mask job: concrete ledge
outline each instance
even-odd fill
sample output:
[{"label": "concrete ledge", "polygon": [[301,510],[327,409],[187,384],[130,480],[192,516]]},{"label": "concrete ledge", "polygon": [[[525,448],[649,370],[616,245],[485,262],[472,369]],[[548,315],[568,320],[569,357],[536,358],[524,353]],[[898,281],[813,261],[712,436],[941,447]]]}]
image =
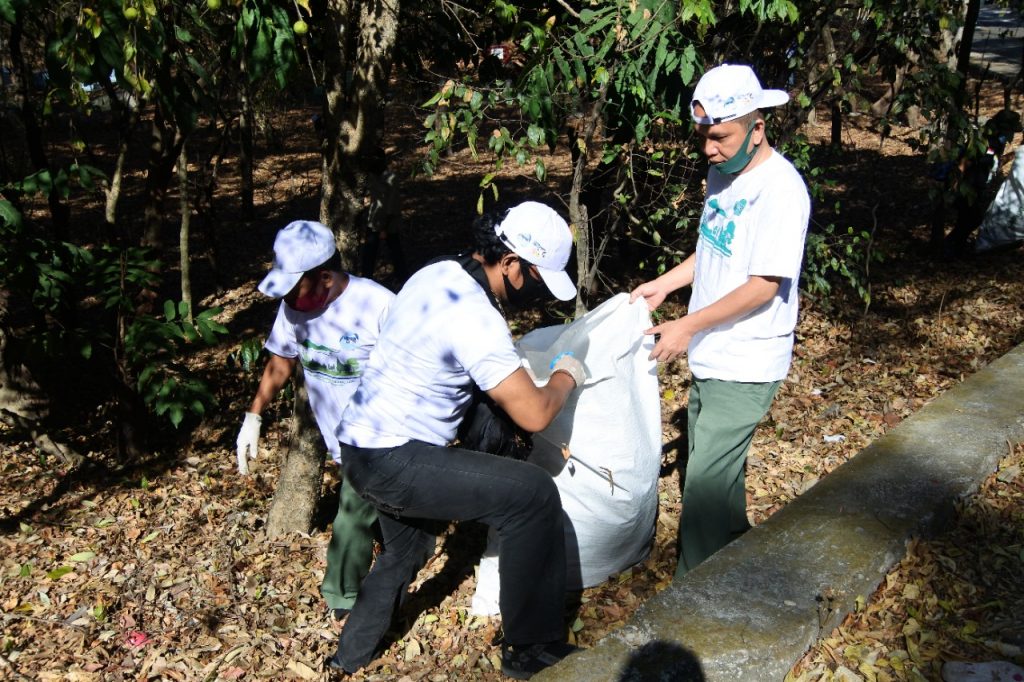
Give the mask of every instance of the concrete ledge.
[{"label": "concrete ledge", "polygon": [[857,596],[869,597],[894,563],[903,557],[910,536],[927,531],[951,511],[954,499],[973,492],[1007,451],[1007,442],[1024,438],[1024,344],[940,396],[852,458],[797,499],[642,606],[626,625],[597,644],[536,676],[534,680],[737,681],[781,680],[794,663],[821,635],[828,633],[853,609]]}]

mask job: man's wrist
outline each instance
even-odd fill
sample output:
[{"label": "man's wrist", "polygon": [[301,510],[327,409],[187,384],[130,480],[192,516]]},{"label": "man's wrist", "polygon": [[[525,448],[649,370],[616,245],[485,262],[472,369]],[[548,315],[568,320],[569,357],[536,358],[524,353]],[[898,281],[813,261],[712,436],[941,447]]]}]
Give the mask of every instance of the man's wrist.
[{"label": "man's wrist", "polygon": [[577,381],[573,373],[568,370],[563,368],[559,368],[552,372],[551,377],[554,377],[555,375],[560,373],[569,377],[573,382],[575,387],[578,387],[580,385]]}]

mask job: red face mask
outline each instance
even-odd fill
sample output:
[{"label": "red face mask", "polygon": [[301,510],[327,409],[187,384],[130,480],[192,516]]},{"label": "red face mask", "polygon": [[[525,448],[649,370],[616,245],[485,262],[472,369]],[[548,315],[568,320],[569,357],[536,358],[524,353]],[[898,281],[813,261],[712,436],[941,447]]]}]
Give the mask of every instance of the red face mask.
[{"label": "red face mask", "polygon": [[327,287],[315,287],[301,296],[297,296],[289,305],[293,309],[300,312],[315,312],[325,307],[330,292]]}]

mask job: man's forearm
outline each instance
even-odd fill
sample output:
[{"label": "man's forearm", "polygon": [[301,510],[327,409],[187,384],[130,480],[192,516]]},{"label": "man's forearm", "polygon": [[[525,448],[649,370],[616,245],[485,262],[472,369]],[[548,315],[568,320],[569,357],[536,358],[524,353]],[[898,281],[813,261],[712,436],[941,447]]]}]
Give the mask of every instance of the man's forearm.
[{"label": "man's forearm", "polygon": [[261,414],[288,380],[293,372],[295,360],[272,355],[265,368],[255,395],[250,407],[249,412]]},{"label": "man's forearm", "polygon": [[695,268],[695,254],[692,254],[682,262],[658,278],[667,291],[674,291],[693,283]]},{"label": "man's forearm", "polygon": [[746,282],[708,306],[687,316],[695,333],[732,322],[741,318],[769,302],[779,290],[781,278],[753,276]]}]

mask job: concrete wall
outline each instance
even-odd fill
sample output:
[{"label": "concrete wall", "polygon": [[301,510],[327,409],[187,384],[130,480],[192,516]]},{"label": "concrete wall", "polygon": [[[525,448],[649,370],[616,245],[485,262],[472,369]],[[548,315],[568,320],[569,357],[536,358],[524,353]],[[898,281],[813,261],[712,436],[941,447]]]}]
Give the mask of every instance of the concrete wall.
[{"label": "concrete wall", "polygon": [[908,539],[942,524],[956,498],[973,492],[1007,451],[1007,442],[1024,438],[1024,349],[1022,345],[939,397],[866,448],[776,514],[647,602],[623,628],[533,678],[540,681],[665,680],[757,681],[782,680],[788,670],[819,637],[830,632],[854,606],[857,596],[869,597],[892,566],[903,557]]}]

